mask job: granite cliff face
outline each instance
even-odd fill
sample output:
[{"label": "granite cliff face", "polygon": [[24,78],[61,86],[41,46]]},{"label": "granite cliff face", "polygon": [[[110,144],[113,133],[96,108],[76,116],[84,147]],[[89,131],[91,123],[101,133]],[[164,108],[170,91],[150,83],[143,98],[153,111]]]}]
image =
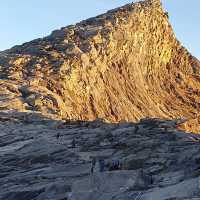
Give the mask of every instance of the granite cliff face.
[{"label": "granite cliff face", "polygon": [[[181,117],[198,119],[198,113],[200,109],[200,63],[179,43],[174,34],[171,26],[159,0],[146,0],[109,11],[107,13],[55,31],[50,35],[44,38],[35,40],[10,49],[0,53],[0,90],[1,98],[0,109],[35,110],[44,114],[50,113],[62,118],[77,120],[91,120],[102,118],[110,122],[129,121],[135,121],[145,117],[176,118]],[[198,129],[197,125],[191,127],[187,129]]]}]

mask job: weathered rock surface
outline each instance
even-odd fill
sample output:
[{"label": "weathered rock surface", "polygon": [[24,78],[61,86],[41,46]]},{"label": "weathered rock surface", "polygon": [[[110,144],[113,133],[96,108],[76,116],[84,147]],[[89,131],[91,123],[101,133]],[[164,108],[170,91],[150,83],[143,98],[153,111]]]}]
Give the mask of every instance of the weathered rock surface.
[{"label": "weathered rock surface", "polygon": [[[186,132],[200,132],[199,120],[200,98],[200,63],[178,42],[168,21],[168,16],[163,10],[159,0],[146,0],[110,11],[104,14],[55,31],[49,36],[20,45],[0,53],[0,200],[7,200],[152,200],[195,200],[200,199],[200,153],[200,136]],[[119,159],[123,165],[122,170],[99,173],[96,167],[94,174],[90,173],[92,157],[103,157],[107,163],[114,159]],[[74,141],[76,147],[72,148]]]},{"label": "weathered rock surface", "polygon": [[[142,120],[138,123],[128,123],[112,124],[99,121],[89,122],[71,122],[57,121],[44,117],[39,113],[26,112],[22,113],[10,111],[0,113],[0,199],[5,200],[84,200],[124,200],[137,199],[139,194],[141,200],[163,200],[176,199],[184,200],[199,199],[200,195],[199,185],[200,171],[200,137],[187,133],[175,130],[176,121],[168,121],[156,119],[146,119]],[[93,176],[90,172],[91,164],[91,157],[104,157],[106,162],[115,159],[120,159],[123,164],[122,170],[118,171],[107,171],[99,174],[97,167]],[[76,144],[76,148],[71,148],[71,142],[75,139]],[[150,183],[150,174],[153,179],[153,184]],[[59,133],[59,139],[56,138]],[[143,174],[140,173],[143,168]]]},{"label": "weathered rock surface", "polygon": [[[118,122],[122,120],[134,121],[147,117],[172,118],[183,117],[197,121],[200,108],[200,64],[177,40],[169,23],[168,16],[163,10],[159,0],[147,0],[142,2],[127,5],[104,14],[52,32],[52,34],[44,38],[35,40],[10,49],[0,53],[0,109],[11,108],[19,110],[34,110],[54,114],[58,117],[76,120],[91,120],[102,118],[112,122]],[[199,131],[198,123],[192,123],[192,127],[184,126],[191,131]]]}]

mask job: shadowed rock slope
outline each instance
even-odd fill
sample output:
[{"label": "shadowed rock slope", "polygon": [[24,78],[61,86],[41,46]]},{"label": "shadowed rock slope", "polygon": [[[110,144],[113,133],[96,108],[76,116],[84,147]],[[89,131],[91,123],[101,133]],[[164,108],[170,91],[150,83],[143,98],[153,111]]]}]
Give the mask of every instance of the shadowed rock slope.
[{"label": "shadowed rock slope", "polygon": [[[199,200],[200,194],[199,185],[200,171],[200,136],[179,131],[174,128],[177,122],[170,120],[148,119],[142,120],[138,123],[121,123],[117,124],[105,123],[100,121],[88,122],[81,121],[73,122],[56,121],[42,116],[40,113],[25,112],[21,113],[12,111],[6,112],[0,112],[0,200],[152,200]],[[98,161],[93,175],[90,173],[91,163],[91,156],[96,158],[103,157],[106,163],[110,162],[114,159],[118,159],[123,163],[122,170],[112,171],[98,172]],[[71,147],[73,139],[75,142],[75,148]],[[55,136],[60,135],[58,139]]]},{"label": "shadowed rock slope", "polygon": [[0,109],[34,110],[40,111],[44,114],[50,113],[58,117],[76,120],[93,120],[97,118],[102,118],[111,122],[117,122],[122,120],[135,121],[145,117],[175,118],[182,117],[193,120],[188,125],[183,127],[191,131],[198,131],[198,113],[200,109],[200,63],[180,43],[176,38],[169,22],[167,13],[165,13],[159,0],[146,0],[109,11],[105,14],[81,22],[75,25],[68,26],[52,32],[52,34],[44,38],[31,41],[20,46],[16,46],[0,53]]}]

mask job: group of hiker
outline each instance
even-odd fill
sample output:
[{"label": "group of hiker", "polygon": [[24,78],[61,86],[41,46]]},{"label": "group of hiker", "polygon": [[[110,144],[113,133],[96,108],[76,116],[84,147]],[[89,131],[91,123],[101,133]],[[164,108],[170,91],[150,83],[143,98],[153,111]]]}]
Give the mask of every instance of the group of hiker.
[{"label": "group of hiker", "polygon": [[[122,164],[118,159],[106,162],[105,161],[103,158],[99,158],[98,160],[99,172],[109,171],[122,170]],[[91,167],[91,173],[94,173],[94,169],[96,168],[97,161],[96,157],[94,157],[92,158]],[[76,141],[74,137],[73,140],[72,139],[70,147],[72,148],[76,148]],[[60,133],[57,133],[56,137],[57,139],[57,141],[60,137]]]},{"label": "group of hiker", "polygon": [[109,171],[120,170],[122,169],[122,164],[119,160],[115,159],[117,160],[113,160],[110,162],[111,161],[106,162],[103,158],[99,158],[98,160],[94,157],[92,158],[91,167],[91,173],[94,173],[94,169],[96,168],[97,164],[98,161],[98,166],[99,172]]},{"label": "group of hiker", "polygon": [[[99,169],[96,171],[99,171],[101,173],[107,171],[113,171],[122,170],[123,168],[122,163],[117,159],[113,159],[112,161],[108,161],[106,162],[103,157],[102,159],[101,157],[97,159],[96,157],[92,157],[91,164],[91,174],[93,174],[96,170],[94,169]],[[138,181],[138,185],[145,187],[149,187],[148,186],[153,184],[154,180],[153,181],[153,177],[151,173],[147,173],[142,169],[141,168],[138,174],[138,180],[140,180],[140,184]],[[142,180],[142,184],[141,182]]]},{"label": "group of hiker", "polygon": [[[92,156],[91,159],[91,166],[90,170],[91,174],[98,171],[101,173],[107,171],[115,171],[122,170],[123,168],[122,162],[118,159],[107,160],[107,162],[104,157],[100,156]],[[152,185],[154,181],[152,175],[148,173],[145,173],[143,169],[142,168],[139,172],[139,179],[137,179],[142,181],[142,183],[139,183],[138,181],[138,185],[142,185],[141,184],[146,187],[149,185]],[[76,148],[77,146],[77,142],[75,138],[73,138],[70,145],[68,146],[71,148]],[[59,132],[56,136],[57,140],[58,138],[59,140],[60,136]]]}]

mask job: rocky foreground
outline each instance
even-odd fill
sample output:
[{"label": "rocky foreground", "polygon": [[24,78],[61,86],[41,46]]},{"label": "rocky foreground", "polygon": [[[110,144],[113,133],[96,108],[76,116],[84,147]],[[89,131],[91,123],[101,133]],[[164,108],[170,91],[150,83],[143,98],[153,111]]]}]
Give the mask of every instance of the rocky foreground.
[{"label": "rocky foreground", "polygon": [[[144,119],[137,123],[128,123],[110,124],[99,120],[91,122],[77,121],[59,121],[44,117],[40,113],[8,111],[0,112],[0,199],[5,200],[119,200],[185,200],[200,199],[200,186],[199,182],[200,174],[200,136],[187,133],[176,130],[176,127],[180,120],[173,121],[154,119]],[[91,164],[91,157],[103,157],[107,161],[114,159],[119,159],[123,164],[122,170],[114,171],[107,171],[100,173],[97,168],[92,176],[90,172]],[[153,184],[148,181],[149,175],[153,177]],[[77,145],[73,149],[71,145],[74,139]],[[145,173],[141,176],[141,169]]]}]

